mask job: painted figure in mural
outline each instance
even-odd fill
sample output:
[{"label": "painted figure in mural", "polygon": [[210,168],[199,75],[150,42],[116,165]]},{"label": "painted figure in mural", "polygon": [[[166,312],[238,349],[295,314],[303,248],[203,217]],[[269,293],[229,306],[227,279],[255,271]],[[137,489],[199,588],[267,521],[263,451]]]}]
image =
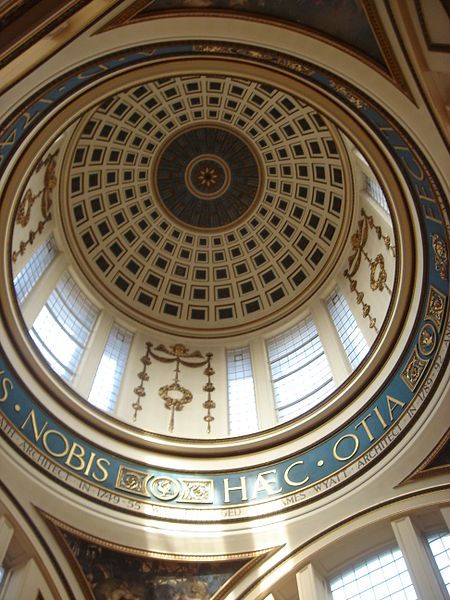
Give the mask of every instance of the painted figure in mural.
[{"label": "painted figure in mural", "polygon": [[162,585],[155,586],[155,590],[154,595],[155,600],[181,600],[181,595],[175,586],[171,584],[160,584]]},{"label": "painted figure in mural", "polygon": [[207,600],[210,596],[207,583],[198,579],[194,580],[189,580],[182,585],[182,595],[181,600]]},{"label": "painted figure in mural", "polygon": [[161,583],[154,588],[154,596],[155,600],[208,600],[211,595],[208,588],[208,584],[198,578],[174,578],[165,583]]},{"label": "painted figure in mural", "polygon": [[134,595],[131,591],[127,583],[122,580],[114,578],[109,578],[97,584],[94,589],[94,592],[96,600],[141,600],[141,597]]}]

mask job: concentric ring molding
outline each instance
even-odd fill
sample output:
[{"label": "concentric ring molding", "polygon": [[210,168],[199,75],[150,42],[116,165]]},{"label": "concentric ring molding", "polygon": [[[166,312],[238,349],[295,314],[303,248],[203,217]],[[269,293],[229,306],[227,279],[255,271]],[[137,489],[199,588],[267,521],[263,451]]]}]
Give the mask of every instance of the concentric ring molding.
[{"label": "concentric ring molding", "polygon": [[[261,174],[256,157],[244,140],[234,135],[219,122],[216,124],[206,121],[170,137],[166,146],[159,151],[151,183],[156,181],[156,190],[155,201],[166,207],[169,214],[183,224],[193,228],[219,230],[235,224],[249,211],[257,198],[261,182]],[[167,191],[169,196],[165,197]]]},{"label": "concentric ring molding", "polygon": [[[448,278],[441,277],[434,267],[432,236],[440,236],[445,242],[448,219],[439,186],[425,160],[405,133],[380,109],[341,82],[336,82],[329,73],[313,69],[305,70],[292,61],[290,65],[298,75],[299,70],[310,80],[324,87],[374,128],[400,166],[417,206],[417,212],[424,234],[424,253],[426,265],[422,297],[413,328],[404,353],[389,377],[384,369],[382,375],[386,382],[360,410],[360,414],[344,423],[325,440],[317,441],[316,445],[264,466],[264,470],[280,478],[277,484],[268,484],[270,493],[261,489],[244,501],[235,490],[227,503],[225,478],[237,485],[244,474],[253,490],[262,468],[231,472],[224,467],[217,473],[204,472],[200,460],[195,463],[198,477],[162,468],[157,469],[110,454],[108,450],[97,447],[80,438],[75,442],[109,463],[103,462],[107,475],[101,482],[103,471],[96,466],[96,471],[85,473],[86,469],[76,471],[65,463],[66,457],[57,457],[48,452],[41,439],[34,440],[40,451],[59,463],[70,473],[65,484],[78,489],[80,476],[86,481],[85,495],[96,494],[99,487],[117,493],[118,502],[115,507],[143,514],[152,512],[152,505],[156,506],[161,517],[185,520],[211,520],[252,518],[277,511],[286,510],[332,490],[334,486],[329,478],[327,490],[314,488],[313,483],[345,469],[347,481],[366,470],[392,447],[416,418],[443,374],[448,354],[449,338],[444,336],[447,325]],[[23,388],[6,361],[2,381],[4,395],[2,408],[5,418],[17,430],[12,436],[2,431],[13,445],[18,431],[32,439],[35,433],[29,422],[24,426],[21,412],[32,408],[39,423],[47,422],[47,427],[64,428],[61,424],[54,423],[44,407]],[[179,494],[169,501],[125,488],[120,464],[145,478],[151,476],[169,477],[174,486],[181,486]],[[183,499],[186,490],[200,478],[209,490],[214,486],[215,494],[202,506]],[[419,336],[424,323],[435,322],[437,336],[432,351],[427,358],[420,356]],[[373,438],[365,434],[361,422],[370,418],[376,406],[387,424],[384,428],[382,419],[372,432]],[[16,139],[11,129],[2,137],[7,146],[2,146],[3,157],[10,153],[23,130],[16,130]],[[416,377],[414,385],[405,376],[412,365]],[[75,441],[76,436],[66,430],[66,438]],[[22,116],[19,121],[22,128],[28,117]],[[272,55],[272,61],[281,65],[277,55]],[[396,399],[398,403],[386,404],[388,398]],[[219,51],[225,54],[228,49],[224,44]],[[439,314],[434,310],[441,300]],[[19,412],[13,407],[22,402]],[[235,47],[230,47],[231,54],[236,52]],[[7,224],[9,217],[1,221]],[[9,292],[8,303],[12,300]]]},{"label": "concentric ring molding", "polygon": [[[406,289],[409,285],[410,270],[411,264],[399,269],[404,293],[395,300],[397,310],[393,311],[393,325],[386,326],[377,343],[379,350],[366,365],[363,378],[360,371],[347,380],[345,385],[313,411],[300,419],[254,435],[231,440],[216,440],[212,441],[189,439],[187,448],[185,440],[172,438],[131,428],[123,423],[118,423],[104,414],[99,416],[94,407],[73,394],[60,380],[46,376],[46,387],[52,386],[52,393],[69,408],[87,417],[88,421],[94,420],[100,426],[111,431],[114,435],[131,440],[149,442],[166,451],[196,454],[206,453],[218,455],[224,452],[236,454],[246,449],[268,447],[285,440],[295,437],[321,423],[324,432],[331,432],[337,425],[335,421],[324,421],[341,410],[341,423],[350,418],[355,410],[360,410],[370,398],[371,390],[376,388],[376,384],[367,385],[380,372],[373,359],[384,361],[391,351],[391,347],[387,343],[386,331],[392,339],[398,327],[403,325],[402,310],[409,305]],[[256,66],[234,65],[228,62],[206,61],[202,60],[197,63],[206,71],[216,72],[221,65],[228,74],[234,68],[241,74],[257,76],[262,80],[268,82],[273,80],[274,74]],[[142,69],[132,73],[128,73],[115,83],[115,89],[128,89],[130,82],[148,81],[148,69]],[[299,82],[277,75],[277,85],[292,89],[295,84],[302,96],[311,92]],[[363,131],[359,130],[355,134],[359,140],[365,140],[365,144],[372,145],[369,155],[377,156],[375,162],[383,163],[384,159]],[[90,96],[81,98],[86,102],[98,103],[101,87],[97,86]],[[403,194],[392,177],[387,186],[394,196],[400,198]],[[70,115],[78,115],[79,111],[68,106],[62,121],[66,126],[70,120]],[[177,63],[178,72],[192,72],[191,63]],[[152,65],[158,75],[158,67],[167,74],[168,63]],[[396,208],[397,218],[402,214],[404,224],[408,221],[403,209],[400,205]],[[323,97],[316,94],[313,98],[315,103],[322,109],[324,101]],[[352,130],[348,125],[354,125],[351,120],[345,121],[345,113],[340,115],[347,127],[346,132],[350,134]],[[335,106],[326,100],[325,105],[328,115],[332,114],[330,107]],[[314,438],[303,439],[305,446],[314,442]],[[35,355],[27,360],[34,367],[36,360]],[[404,242],[400,241],[400,247],[409,242],[410,237],[406,236]],[[111,81],[104,84],[107,91],[111,90]],[[352,411],[344,409],[352,403]],[[389,175],[389,167],[385,165],[386,175]],[[42,380],[42,370],[38,375]],[[31,150],[30,156],[35,156]],[[406,255],[413,253],[406,251]]]}]

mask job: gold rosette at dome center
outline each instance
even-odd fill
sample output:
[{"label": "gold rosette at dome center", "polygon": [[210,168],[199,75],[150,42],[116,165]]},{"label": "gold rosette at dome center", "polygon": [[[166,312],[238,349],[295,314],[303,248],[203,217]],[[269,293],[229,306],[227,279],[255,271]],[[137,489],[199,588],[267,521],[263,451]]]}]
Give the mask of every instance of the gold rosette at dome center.
[{"label": "gold rosette at dome center", "polygon": [[[227,75],[195,74],[152,80],[113,94],[82,116],[70,139],[63,165],[65,194],[61,194],[60,210],[71,251],[84,275],[101,294],[128,316],[163,332],[199,336],[208,335],[225,336],[255,330],[286,316],[315,293],[335,266],[348,233],[353,204],[349,161],[345,144],[337,128],[313,106],[274,85]],[[196,203],[184,201],[190,194]]]}]

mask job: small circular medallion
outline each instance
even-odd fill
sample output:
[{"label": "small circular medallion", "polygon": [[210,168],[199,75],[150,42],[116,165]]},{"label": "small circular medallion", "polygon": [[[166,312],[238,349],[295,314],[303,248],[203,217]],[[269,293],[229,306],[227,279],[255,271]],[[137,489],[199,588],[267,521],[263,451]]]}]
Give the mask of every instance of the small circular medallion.
[{"label": "small circular medallion", "polygon": [[226,192],[230,182],[230,171],[227,163],[217,156],[206,156],[195,157],[187,167],[185,174],[185,181],[188,188],[192,194],[204,199],[213,200]]},{"label": "small circular medallion", "polygon": [[424,356],[428,356],[434,351],[437,341],[437,336],[436,331],[434,327],[431,323],[425,323],[422,328],[419,335],[419,347],[420,353]]},{"label": "small circular medallion", "polygon": [[167,501],[172,500],[178,496],[180,492],[180,485],[177,480],[170,477],[159,476],[153,479],[151,485],[151,491],[153,495],[156,499]]}]

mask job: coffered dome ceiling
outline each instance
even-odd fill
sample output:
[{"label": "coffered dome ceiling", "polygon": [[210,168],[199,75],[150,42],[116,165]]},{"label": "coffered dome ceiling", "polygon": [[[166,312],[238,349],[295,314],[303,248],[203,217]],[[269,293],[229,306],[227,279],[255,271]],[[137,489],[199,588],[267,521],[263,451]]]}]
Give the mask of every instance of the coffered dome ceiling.
[{"label": "coffered dome ceiling", "polygon": [[193,73],[188,75],[154,79],[108,97],[82,117],[70,140],[63,170],[60,212],[71,252],[94,287],[130,317],[160,330],[198,335],[211,331],[225,335],[253,330],[275,321],[302,304],[321,285],[334,266],[349,230],[353,203],[348,158],[342,137],[334,125],[313,107],[284,90],[253,80],[222,75]]},{"label": "coffered dome ceiling", "polygon": [[[260,23],[244,26],[255,35],[265,27],[274,36],[257,47],[228,40],[228,21],[205,42],[194,28],[188,41],[183,16],[168,40],[148,44],[148,30],[137,26],[111,47],[115,32],[97,33],[102,48],[94,56],[85,51],[46,79],[42,89],[30,84],[5,121],[0,153],[3,190],[0,228],[5,238],[2,311],[8,324],[2,328],[4,413],[15,429],[10,440],[23,454],[22,435],[64,469],[73,469],[67,485],[88,495],[99,499],[97,484],[120,498],[114,508],[181,522],[238,521],[279,514],[316,499],[378,468],[404,434],[408,434],[445,378],[448,353],[448,301],[447,206],[435,164],[421,147],[413,126],[420,114],[392,83],[354,57],[345,62],[320,40],[302,48],[306,33],[275,52],[281,29]],[[314,311],[313,320],[324,329],[332,358],[342,359],[334,369],[340,378],[335,391],[305,413],[281,424],[268,414],[274,405],[265,344]],[[54,287],[61,271],[68,272],[102,313],[72,388],[49,372],[28,332],[46,292]],[[256,396],[263,420],[259,431],[233,438],[227,429],[226,351],[238,349],[247,343],[255,366]],[[135,334],[116,413],[111,418],[86,400],[113,321]],[[373,342],[371,352],[353,374],[337,351],[337,337],[323,301],[331,287],[342,282]],[[58,253],[30,302],[15,301],[13,278],[26,262],[20,251],[31,246],[47,222],[46,233],[54,233]],[[145,350],[160,343],[185,351],[184,340],[193,356],[214,356],[214,381],[196,377],[194,371],[174,382],[156,364],[148,376]],[[387,234],[377,221],[362,218],[365,168],[389,199],[393,225]],[[193,391],[197,401],[177,417],[175,436],[166,435],[168,414],[158,390]],[[130,424],[130,404],[145,386],[148,420]],[[365,289],[346,269],[354,249],[355,262],[366,267]],[[35,218],[25,230],[22,209],[30,206],[33,197]],[[211,435],[204,426],[212,402],[217,404]],[[377,241],[363,250],[364,222]],[[82,449],[86,462],[80,469],[70,448]],[[154,481],[172,483],[167,496],[160,494]],[[283,395],[291,405],[301,382]],[[388,275],[384,270],[384,258],[392,260]],[[67,439],[67,456],[57,444]],[[240,477],[251,485],[248,497]],[[203,395],[216,386],[212,400]],[[195,499],[201,485],[205,500]],[[357,159],[353,145],[364,153]],[[193,16],[192,27],[201,25]]]}]

